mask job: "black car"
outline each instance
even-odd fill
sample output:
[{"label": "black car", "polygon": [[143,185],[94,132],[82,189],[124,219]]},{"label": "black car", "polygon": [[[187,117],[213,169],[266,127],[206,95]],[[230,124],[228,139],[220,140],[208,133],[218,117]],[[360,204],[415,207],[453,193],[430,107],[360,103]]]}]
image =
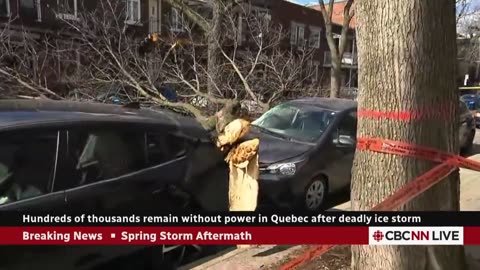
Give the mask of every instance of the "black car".
[{"label": "black car", "polygon": [[285,207],[289,208],[298,206],[311,211],[319,210],[326,197],[327,193],[333,193],[349,187],[356,143],[357,118],[356,114],[357,102],[350,100],[343,99],[310,98],[290,101],[274,107],[252,123],[253,127],[250,136],[260,137],[259,163],[260,167],[260,193],[259,201],[260,205],[274,205],[281,208]]},{"label": "black car", "polygon": [[[320,209],[327,195],[349,189],[351,180],[351,174],[356,146],[357,118],[357,102],[352,100],[324,98],[309,98],[290,101],[274,107],[252,123],[253,127],[250,136],[260,138],[259,162],[260,168],[260,189],[259,202],[262,206],[272,204],[277,207],[284,208],[300,207],[305,210],[316,211]],[[461,148],[466,150],[471,146],[475,132],[475,123],[465,104],[461,102],[462,111],[460,132]]]},{"label": "black car", "polygon": [[[168,111],[133,108],[128,106],[48,101],[0,101],[0,210],[35,210],[85,212],[90,213],[130,209],[141,211],[153,208],[170,212],[185,210],[228,211],[228,168],[221,153],[212,142],[208,133],[194,119],[183,117]],[[33,265],[39,269],[90,269],[94,266],[136,251],[144,247],[127,246],[123,247],[1,247],[0,269],[30,269]]]}]

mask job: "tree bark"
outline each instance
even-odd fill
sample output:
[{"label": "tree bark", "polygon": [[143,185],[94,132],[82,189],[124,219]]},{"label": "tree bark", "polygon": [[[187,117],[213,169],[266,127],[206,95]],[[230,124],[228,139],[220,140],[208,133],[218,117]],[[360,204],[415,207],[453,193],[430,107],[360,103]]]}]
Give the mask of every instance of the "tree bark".
[{"label": "tree bark", "polygon": [[[334,59],[332,58],[331,78],[331,83],[330,96],[331,98],[335,98],[339,97],[340,92],[342,84],[342,72],[340,66],[342,65],[339,63],[334,64]],[[336,68],[335,65],[339,65]]]},{"label": "tree bark", "polygon": [[[458,120],[456,115],[458,103],[458,95],[455,90],[456,56],[455,0],[411,0],[397,1],[369,0],[357,2],[358,41],[359,55],[359,110],[366,109],[378,111],[414,111],[437,106],[441,111],[441,105],[446,104],[449,108],[438,117],[427,120],[406,121],[359,118],[358,137],[375,137],[402,141],[431,147],[441,150],[458,153]],[[404,184],[432,168],[434,164],[423,160],[370,152],[357,151],[354,162],[351,197],[353,210],[367,210],[381,201]],[[462,246],[352,246],[352,269],[408,270],[413,269],[465,269],[464,251]],[[459,211],[459,175],[457,171],[449,177],[419,197],[398,210],[426,211],[430,210]]]},{"label": "tree bark", "polygon": [[207,33],[208,53],[208,64],[207,66],[209,77],[207,85],[208,94],[212,94],[216,92],[216,87],[221,81],[220,69],[221,67],[221,50],[220,48],[222,36],[223,20],[224,5],[219,1],[212,1],[212,10],[213,14],[209,33]]},{"label": "tree bark", "polygon": [[325,7],[324,0],[319,1],[320,10],[324,18],[326,33],[327,44],[328,44],[331,54],[332,61],[331,74],[331,83],[330,98],[336,98],[339,96],[340,90],[342,86],[342,75],[341,64],[342,60],[346,47],[348,40],[349,26],[354,14],[352,7],[354,0],[348,0],[345,5],[343,12],[343,19],[342,28],[338,45],[335,41],[333,34],[332,21],[333,9],[335,0],[330,0],[329,3],[328,9]]}]

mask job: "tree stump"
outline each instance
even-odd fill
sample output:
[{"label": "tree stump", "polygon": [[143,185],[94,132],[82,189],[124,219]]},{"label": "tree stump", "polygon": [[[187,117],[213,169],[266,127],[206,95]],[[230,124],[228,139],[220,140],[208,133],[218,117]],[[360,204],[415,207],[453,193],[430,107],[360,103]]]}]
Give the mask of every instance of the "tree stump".
[{"label": "tree stump", "polygon": [[[229,211],[253,211],[257,208],[258,188],[259,190],[258,182],[259,168],[258,159],[259,139],[253,139],[241,142],[239,141],[249,132],[250,123],[242,119],[237,119],[226,125],[224,131],[217,137],[217,146],[223,151],[228,153],[225,160],[229,165]],[[237,248],[244,248],[249,247],[249,245],[238,245]]]}]

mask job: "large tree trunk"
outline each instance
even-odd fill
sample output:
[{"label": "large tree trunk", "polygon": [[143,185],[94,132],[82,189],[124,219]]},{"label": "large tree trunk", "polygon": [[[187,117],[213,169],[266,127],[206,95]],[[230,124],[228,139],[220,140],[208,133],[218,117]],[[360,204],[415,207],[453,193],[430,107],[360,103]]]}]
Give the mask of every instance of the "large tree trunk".
[{"label": "large tree trunk", "polygon": [[[228,153],[225,159],[229,166],[229,211],[255,211],[257,207],[259,166],[258,159],[259,139],[251,139],[243,142],[244,136],[248,134],[250,127],[250,123],[242,119],[236,119],[226,125],[223,131],[218,135],[216,145],[222,151]],[[248,245],[240,245],[236,247],[248,247]]]},{"label": "large tree trunk", "polygon": [[[438,111],[445,103],[450,109],[440,114],[442,118],[419,121],[384,120],[364,118],[359,118],[358,137],[376,137],[401,141],[428,146],[451,152],[458,152],[458,120],[454,111],[458,111],[458,95],[455,89],[456,34],[455,27],[455,0],[410,0],[396,1],[370,0],[357,2],[359,62],[359,83],[361,90],[359,96],[359,110],[366,109],[378,111],[413,111],[438,107]],[[370,152],[357,151],[354,163],[351,200],[353,210],[368,210],[408,181],[432,168],[433,163],[422,160]],[[463,246],[353,246],[352,269],[368,269],[399,270],[422,269],[465,269]],[[439,184],[399,210],[450,210],[459,211],[459,176],[457,171]]]}]

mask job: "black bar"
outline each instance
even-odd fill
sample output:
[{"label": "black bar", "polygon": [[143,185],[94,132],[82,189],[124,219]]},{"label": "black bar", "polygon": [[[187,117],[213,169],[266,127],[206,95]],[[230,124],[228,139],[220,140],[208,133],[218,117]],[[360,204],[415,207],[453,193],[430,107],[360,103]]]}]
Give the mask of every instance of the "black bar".
[{"label": "black bar", "polygon": [[[480,226],[480,211],[470,212],[365,212],[333,211],[314,214],[288,213],[266,213],[248,212],[226,213],[155,213],[76,213],[0,212],[0,226]],[[79,218],[84,216],[83,223]],[[190,217],[189,221],[183,218]],[[160,220],[154,220],[157,216]],[[231,222],[226,223],[228,218]],[[49,220],[45,220],[48,216]]]}]

